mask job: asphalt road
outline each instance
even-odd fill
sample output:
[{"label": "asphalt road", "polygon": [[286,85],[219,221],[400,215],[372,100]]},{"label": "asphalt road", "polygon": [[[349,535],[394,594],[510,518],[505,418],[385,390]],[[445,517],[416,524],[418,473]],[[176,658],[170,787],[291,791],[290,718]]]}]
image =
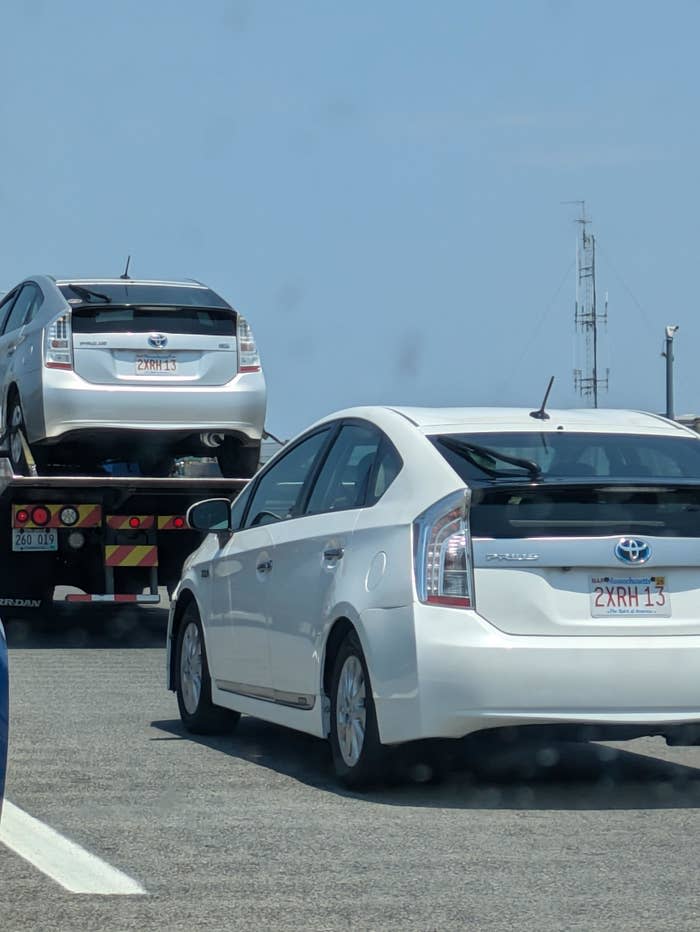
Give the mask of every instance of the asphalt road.
[{"label": "asphalt road", "polygon": [[103,607],[61,606],[50,623],[37,629],[11,624],[11,737],[7,797],[16,805],[143,884],[145,896],[101,896],[70,893],[0,844],[0,928],[5,932],[24,930],[233,930],[282,929],[443,930],[700,930],[699,855],[700,749],[670,749],[658,738],[620,745],[565,745],[504,751],[475,770],[454,770],[439,786],[415,782],[428,771],[416,767],[401,785],[362,795],[342,791],[334,781],[325,743],[244,717],[234,736],[196,740],[182,733],[174,697],[163,688],[163,610],[108,611]]}]

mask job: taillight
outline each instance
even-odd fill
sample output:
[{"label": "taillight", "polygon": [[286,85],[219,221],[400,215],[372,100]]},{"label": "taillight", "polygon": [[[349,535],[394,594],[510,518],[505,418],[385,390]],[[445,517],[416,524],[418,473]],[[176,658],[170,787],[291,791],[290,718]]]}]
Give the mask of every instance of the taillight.
[{"label": "taillight", "polygon": [[72,370],[73,366],[71,312],[67,311],[57,318],[46,328],[44,346],[44,365],[49,368]]},{"label": "taillight", "polygon": [[469,489],[450,495],[433,505],[414,521],[414,568],[418,597],[423,603],[463,608],[474,608],[471,548],[471,543],[468,520]]},{"label": "taillight", "polygon": [[260,371],[261,367],[260,359],[255,340],[251,329],[247,321],[240,313],[237,317],[237,338],[238,360],[238,368],[239,372],[255,372]]},{"label": "taillight", "polygon": [[49,522],[51,518],[51,515],[47,508],[43,506],[38,506],[32,509],[31,515],[32,521],[36,526],[46,526]]}]

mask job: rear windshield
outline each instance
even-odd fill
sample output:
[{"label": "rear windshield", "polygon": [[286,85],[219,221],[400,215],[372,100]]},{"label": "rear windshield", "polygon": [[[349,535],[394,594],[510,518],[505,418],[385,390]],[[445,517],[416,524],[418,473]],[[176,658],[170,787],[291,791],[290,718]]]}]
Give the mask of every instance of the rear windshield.
[{"label": "rear windshield", "polygon": [[76,282],[75,285],[63,284],[58,286],[64,297],[72,303],[79,300],[84,303],[93,304],[110,303],[120,305],[142,305],[189,306],[209,308],[230,308],[230,305],[209,288],[181,285],[137,283],[126,282],[120,283]]},{"label": "rear windshield", "polygon": [[74,307],[72,311],[72,325],[74,333],[149,333],[154,331],[172,334],[204,335],[236,337],[236,319],[233,311],[222,311],[198,308],[118,307],[107,305]]},{"label": "rear windshield", "polygon": [[[482,538],[589,537],[634,535],[700,537],[700,438],[563,432],[531,433],[491,433],[433,436],[431,441],[464,481],[516,477],[523,482],[516,488],[490,486],[473,488],[470,518],[472,535]],[[533,463],[540,472],[503,461],[490,452]],[[686,480],[698,480],[698,486],[683,487]],[[652,488],[655,479],[667,487]],[[590,483],[580,481],[587,478],[601,481]],[[625,486],[626,479],[638,487]],[[606,479],[620,486],[606,485]]]},{"label": "rear windshield", "polygon": [[[518,432],[436,435],[430,438],[442,455],[464,481],[497,477],[578,478],[592,477],[620,479],[635,478],[700,479],[700,437],[589,433],[557,432]],[[517,465],[489,455],[490,452],[525,461],[531,466]],[[486,454],[471,447],[486,449]]]}]

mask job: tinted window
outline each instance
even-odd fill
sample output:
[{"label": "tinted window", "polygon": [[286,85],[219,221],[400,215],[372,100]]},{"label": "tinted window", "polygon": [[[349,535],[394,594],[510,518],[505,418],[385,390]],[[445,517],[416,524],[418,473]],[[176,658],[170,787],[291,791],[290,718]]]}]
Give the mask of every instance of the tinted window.
[{"label": "tinted window", "polygon": [[12,307],[12,305],[17,296],[18,291],[13,291],[6,296],[0,304],[0,329],[4,330],[4,323]]},{"label": "tinted window", "polygon": [[230,305],[212,290],[202,287],[179,285],[132,283],[127,282],[121,283],[79,282],[73,287],[69,284],[59,285],[59,289],[65,298],[71,302],[80,302],[95,305],[108,303],[103,299],[108,298],[110,303],[122,305],[179,306],[230,308]]},{"label": "tinted window", "polygon": [[236,318],[234,312],[195,308],[153,308],[113,307],[108,305],[73,308],[72,314],[73,332],[88,334],[113,332],[148,333],[155,331],[171,333],[236,337]]},{"label": "tinted window", "polygon": [[[700,479],[700,439],[687,436],[666,436],[619,434],[557,432],[486,433],[439,435],[431,438],[436,447],[464,481],[500,476],[528,477],[527,469],[508,463],[489,453],[502,454],[530,461],[538,465],[543,478],[645,478],[687,478]],[[486,452],[470,450],[468,444],[486,448]]]},{"label": "tinted window", "polygon": [[385,437],[380,450],[376,469],[370,481],[370,487],[368,491],[367,504],[371,505],[377,502],[393,482],[403,465],[401,457]]},{"label": "tinted window", "polygon": [[25,320],[30,319],[36,306],[40,303],[41,295],[38,289],[32,285],[24,285],[13,305],[3,331],[8,333],[18,329],[24,324]]},{"label": "tinted window", "polygon": [[246,528],[289,518],[295,514],[304,484],[314,467],[328,436],[330,427],[312,435],[299,443],[273,465],[261,477],[254,492],[245,523]]},{"label": "tinted window", "polygon": [[342,427],[335,440],[316,482],[306,510],[307,514],[344,510],[360,507],[364,504],[372,469],[382,435],[377,430],[367,426],[350,424]]},{"label": "tinted window", "polygon": [[470,521],[472,536],[484,538],[593,537],[640,535],[700,538],[700,490],[681,486],[655,489],[605,486],[599,484],[567,485],[542,484],[514,489],[491,487],[473,489]]}]

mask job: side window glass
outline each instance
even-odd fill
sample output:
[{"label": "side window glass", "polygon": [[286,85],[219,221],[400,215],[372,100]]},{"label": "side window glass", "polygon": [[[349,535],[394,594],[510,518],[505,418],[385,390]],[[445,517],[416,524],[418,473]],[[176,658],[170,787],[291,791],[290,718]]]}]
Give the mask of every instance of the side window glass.
[{"label": "side window glass", "polygon": [[368,426],[349,424],[342,427],[325,462],[316,482],[306,510],[307,515],[358,508],[364,505],[373,465],[380,443],[381,435],[377,430]]},{"label": "side window glass", "polygon": [[377,502],[393,482],[403,466],[401,458],[393,446],[386,439],[382,445],[376,470],[374,474],[368,494],[367,504],[372,505]]},{"label": "side window glass", "polygon": [[41,291],[38,287],[34,286],[34,297],[23,323],[26,324],[30,322],[35,316],[43,303],[44,299],[43,293]]},{"label": "side window glass", "polygon": [[328,437],[330,427],[316,433],[302,441],[274,463],[268,471],[263,473],[255,488],[245,522],[245,528],[271,523],[292,517],[303,490],[305,483],[312,471]]},{"label": "side window glass", "polygon": [[9,333],[20,328],[23,324],[36,298],[36,288],[32,285],[25,285],[20,292],[12,307],[4,329],[4,333]]},{"label": "side window glass", "polygon": [[4,324],[11,310],[13,304],[19,292],[15,290],[9,293],[0,304],[0,331],[4,332]]},{"label": "side window glass", "polygon": [[239,530],[242,525],[243,515],[253,487],[254,483],[250,482],[240,493],[233,503],[231,511],[231,527],[233,531]]}]

